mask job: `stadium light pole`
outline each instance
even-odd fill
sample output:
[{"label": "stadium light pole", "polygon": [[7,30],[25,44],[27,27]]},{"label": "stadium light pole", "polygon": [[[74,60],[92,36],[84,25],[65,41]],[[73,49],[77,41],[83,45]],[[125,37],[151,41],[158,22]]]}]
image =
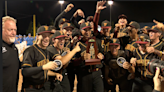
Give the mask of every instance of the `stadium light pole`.
[{"label": "stadium light pole", "polygon": [[113,1],[109,0],[111,1],[108,1],[109,6],[110,4],[110,27],[111,25],[111,20],[112,22],[111,15],[111,8],[113,4]]},{"label": "stadium light pole", "polygon": [[5,14],[7,17],[7,0],[5,0]]},{"label": "stadium light pole", "polygon": [[62,11],[62,5],[64,4],[64,0],[59,0],[58,2],[60,3],[61,7],[61,13]]}]

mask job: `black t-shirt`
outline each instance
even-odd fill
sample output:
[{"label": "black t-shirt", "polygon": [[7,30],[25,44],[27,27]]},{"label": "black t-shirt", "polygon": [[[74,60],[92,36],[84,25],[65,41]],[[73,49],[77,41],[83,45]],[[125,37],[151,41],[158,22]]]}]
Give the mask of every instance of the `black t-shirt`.
[{"label": "black t-shirt", "polygon": [[18,51],[14,44],[9,45],[5,42],[3,40],[2,45],[2,55],[3,71],[3,92],[17,92],[17,88],[19,76],[19,72],[20,64],[18,53]]},{"label": "black t-shirt", "polygon": [[117,56],[113,56],[111,52],[109,51],[106,53],[104,61],[105,61],[105,65],[109,67],[109,75],[108,76],[113,79],[117,79],[121,78],[125,76],[127,76],[128,72],[126,69],[124,69],[117,64],[117,58],[120,57],[124,57],[126,60],[126,55],[124,54],[126,54],[123,50],[119,50],[118,53],[118,55]]}]

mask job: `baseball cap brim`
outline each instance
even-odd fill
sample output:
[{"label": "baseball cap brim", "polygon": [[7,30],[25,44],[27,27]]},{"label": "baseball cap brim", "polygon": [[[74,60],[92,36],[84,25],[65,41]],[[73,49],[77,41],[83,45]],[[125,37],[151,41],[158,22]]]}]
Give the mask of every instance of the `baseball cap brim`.
[{"label": "baseball cap brim", "polygon": [[115,43],[109,43],[109,45],[119,45],[121,44]]},{"label": "baseball cap brim", "polygon": [[72,26],[67,26],[69,27],[65,27],[62,29],[70,28],[74,29],[74,27]]},{"label": "baseball cap brim", "polygon": [[62,22],[59,24],[64,24],[65,22],[69,22],[69,20],[67,20]]},{"label": "baseball cap brim", "polygon": [[40,34],[45,33],[49,33],[53,34],[53,32],[49,31],[44,31],[37,34]]},{"label": "baseball cap brim", "polygon": [[84,27],[82,28],[83,30],[87,28],[92,28],[89,26]]},{"label": "baseball cap brim", "polygon": [[137,41],[136,42],[136,43],[141,44],[147,44],[149,42]]},{"label": "baseball cap brim", "polygon": [[128,24],[126,25],[134,28],[136,28],[134,26]]},{"label": "baseball cap brim", "polygon": [[66,37],[65,35],[61,35],[54,38],[57,38],[55,39]]},{"label": "baseball cap brim", "polygon": [[158,30],[150,29],[149,28],[148,32],[160,32]]},{"label": "baseball cap brim", "polygon": [[100,28],[105,28],[108,29],[106,28],[111,28],[111,26],[107,26],[103,27]]},{"label": "baseball cap brim", "polygon": [[126,16],[125,16],[120,16],[119,19],[122,18],[128,19],[127,18]]}]

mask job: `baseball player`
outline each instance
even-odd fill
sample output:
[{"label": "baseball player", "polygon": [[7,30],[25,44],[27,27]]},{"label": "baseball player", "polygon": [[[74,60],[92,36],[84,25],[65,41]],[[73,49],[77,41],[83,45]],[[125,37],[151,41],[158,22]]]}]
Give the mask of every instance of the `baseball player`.
[{"label": "baseball player", "polygon": [[51,33],[52,32],[48,30],[48,26],[42,26],[37,29],[38,36],[39,35],[37,39],[38,39],[38,42],[35,44],[26,49],[23,54],[22,68],[23,82],[22,87],[23,85],[23,89],[26,92],[43,92],[45,90],[44,85],[47,81],[49,78],[49,76],[56,76],[56,73],[51,72],[51,70],[55,69],[57,66],[58,65],[54,62],[49,61],[52,56],[49,51],[46,50],[46,49],[49,44],[49,37]]},{"label": "baseball player", "polygon": [[105,89],[106,87],[106,92],[109,92],[107,91],[111,90],[111,92],[116,92],[116,90],[115,90],[117,83],[119,87],[119,91],[122,92],[131,92],[130,87],[130,81],[127,80],[127,79],[129,72],[121,66],[118,65],[123,63],[120,63],[124,61],[118,61],[117,59],[120,57],[122,57],[126,59],[125,51],[121,50],[119,50],[120,48],[120,43],[119,39],[115,38],[113,38],[110,40],[109,47],[109,48],[111,50],[106,53],[104,61],[105,61],[105,80],[106,80],[104,85],[106,86]]}]

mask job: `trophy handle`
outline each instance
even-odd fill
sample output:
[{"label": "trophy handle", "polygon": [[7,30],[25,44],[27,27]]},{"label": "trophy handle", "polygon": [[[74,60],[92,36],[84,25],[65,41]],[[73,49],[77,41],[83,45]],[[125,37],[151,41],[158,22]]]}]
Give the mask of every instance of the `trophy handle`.
[{"label": "trophy handle", "polygon": [[89,53],[90,45],[91,43],[88,42],[86,50],[86,53]]},{"label": "trophy handle", "polygon": [[[98,59],[97,54],[98,56],[98,52],[97,47],[98,49],[96,42],[94,44],[95,54],[95,59]],[[95,42],[96,40],[96,38],[94,36]]]}]

